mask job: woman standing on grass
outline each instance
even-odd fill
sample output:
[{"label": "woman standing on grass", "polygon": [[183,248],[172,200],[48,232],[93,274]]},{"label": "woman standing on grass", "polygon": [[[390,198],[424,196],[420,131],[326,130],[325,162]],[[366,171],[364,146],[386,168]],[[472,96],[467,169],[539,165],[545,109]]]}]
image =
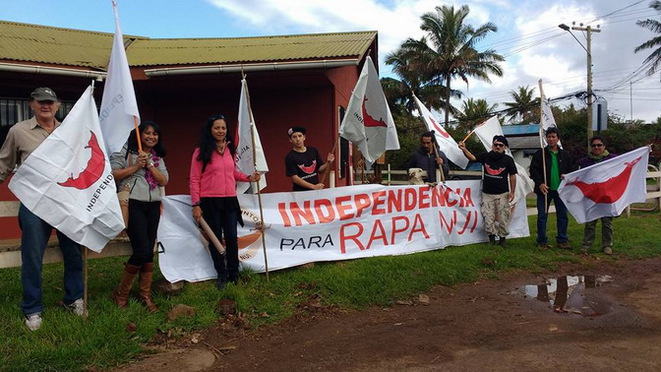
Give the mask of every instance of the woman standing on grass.
[{"label": "woman standing on grass", "polygon": [[139,296],[140,300],[150,312],[156,312],[158,308],[151,299],[151,288],[153,272],[153,254],[159,220],[162,194],[159,187],[168,184],[168,173],[163,158],[167,154],[160,138],[161,130],[155,122],[145,121],[138,128],[143,151],[139,151],[135,129],[131,133],[127,142],[120,152],[113,154],[111,161],[114,177],[119,184],[118,191],[127,186],[130,194],[128,201],[128,218],[127,233],[130,240],[133,252],[125,266],[119,285],[113,295],[114,302],[121,308],[127,307],[129,293],[135,279],[139,275]]},{"label": "woman standing on grass", "polygon": [[216,285],[219,290],[224,289],[228,280],[234,283],[238,282],[239,272],[239,266],[237,232],[237,223],[243,224],[241,212],[236,193],[236,181],[253,182],[260,180],[260,174],[256,172],[249,176],[242,173],[236,168],[234,160],[235,148],[231,140],[232,136],[228,128],[224,116],[219,114],[209,117],[199,139],[199,147],[195,149],[192,158],[190,172],[190,191],[193,208],[193,217],[197,223],[203,217],[219,240],[224,237],[226,250],[225,254],[220,254],[213,244],[208,245],[218,275]]}]

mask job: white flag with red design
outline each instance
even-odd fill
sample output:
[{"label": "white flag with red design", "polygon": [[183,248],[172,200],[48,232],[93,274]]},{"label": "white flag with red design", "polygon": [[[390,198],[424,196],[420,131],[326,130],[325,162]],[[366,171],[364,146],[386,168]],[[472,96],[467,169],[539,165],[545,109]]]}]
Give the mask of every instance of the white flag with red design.
[{"label": "white flag with red design", "polygon": [[650,148],[646,146],[565,175],[564,179],[559,186],[558,191],[560,197],[566,205],[569,211],[579,223],[583,223],[595,220],[602,217],[610,217],[619,216],[631,203],[646,202],[646,177]]},{"label": "white flag with red design", "polygon": [[339,130],[340,136],[353,143],[360,149],[369,168],[386,150],[396,150],[400,148],[394,121],[380,83],[379,78],[371,58],[368,56],[363,67],[362,71],[350,98],[347,109]]},{"label": "white flag with red design", "polygon": [[434,131],[436,140],[440,150],[444,152],[448,159],[464,170],[468,164],[468,160],[459,148],[456,142],[449,134],[434,118],[432,114],[417,97],[418,96],[413,95],[421,115],[427,127],[428,131]]},{"label": "white flag with red design", "polygon": [[[239,170],[245,174],[250,175],[256,171],[260,172],[262,176],[259,182],[259,191],[266,187],[266,178],[265,173],[269,171],[264,152],[251,109],[247,83],[246,79],[242,79],[242,87],[239,106],[238,124],[238,128],[235,141],[236,145],[235,162]],[[246,192],[257,193],[257,183],[243,182],[237,182],[237,193],[241,194]]]},{"label": "white flag with red design", "polygon": [[[497,135],[504,136],[503,131],[498,118],[494,116],[477,127],[474,132],[478,137],[485,148],[487,152],[492,150],[493,137]],[[516,191],[515,189],[514,203],[525,198],[527,194],[533,192],[534,187],[534,183],[530,178],[527,171],[515,161],[517,172]],[[506,154],[513,157],[511,150],[507,147],[506,150]]]},{"label": "white flag with red design", "polygon": [[[540,142],[540,147],[543,148],[547,146],[547,143],[545,133],[550,127],[557,127],[549,102],[546,98],[543,91],[542,85],[542,81],[540,78],[539,82],[540,92],[540,101],[541,121],[539,130]],[[558,145],[561,149],[562,147],[560,140],[558,140]]]},{"label": "white flag with red design", "polygon": [[116,192],[115,182],[107,155],[103,147],[103,139],[91,85],[86,90],[59,127],[48,136],[31,154],[19,168],[9,184],[9,188],[30,211],[76,242],[99,253],[109,241],[117,235],[125,228]]},{"label": "white flag with red design", "polygon": [[103,134],[106,153],[112,154],[121,150],[131,131],[135,128],[134,117],[139,121],[140,117],[124,44],[118,16],[116,2],[112,1],[116,26],[112,49],[108,66],[108,74],[104,86],[99,117]]}]

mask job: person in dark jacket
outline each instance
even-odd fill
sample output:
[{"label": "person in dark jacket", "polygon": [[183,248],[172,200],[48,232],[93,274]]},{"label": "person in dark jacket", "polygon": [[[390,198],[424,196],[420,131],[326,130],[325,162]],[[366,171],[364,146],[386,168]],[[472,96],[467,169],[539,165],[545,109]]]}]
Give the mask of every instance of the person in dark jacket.
[{"label": "person in dark jacket", "polygon": [[[411,158],[408,164],[408,168],[420,168],[427,172],[426,182],[434,182],[441,181],[436,179],[436,169],[441,169],[445,180],[448,180],[449,170],[448,160],[446,156],[437,146],[434,132],[425,132],[420,136],[421,144],[421,148],[412,154]],[[433,148],[436,147],[438,154],[438,158]]]},{"label": "person in dark jacket", "polygon": [[[579,168],[584,168],[598,163],[616,156],[615,154],[611,153],[606,149],[606,145],[603,137],[597,135],[590,138],[590,151],[587,156],[579,160]],[[612,255],[613,232],[612,223],[613,217],[600,217],[602,224],[602,249],[605,254]],[[583,243],[581,250],[582,253],[588,253],[596,237],[596,226],[599,219],[585,223]]]},{"label": "person in dark jacket", "polygon": [[559,131],[554,127],[550,127],[545,134],[546,140],[548,145],[544,148],[539,150],[533,155],[530,166],[530,175],[535,184],[535,192],[537,196],[537,245],[543,248],[548,248],[548,240],[546,229],[548,209],[552,200],[555,204],[557,220],[557,234],[556,239],[558,248],[565,249],[571,249],[567,232],[568,224],[567,209],[558,194],[558,187],[564,175],[574,170],[571,158],[558,144],[560,139]]}]

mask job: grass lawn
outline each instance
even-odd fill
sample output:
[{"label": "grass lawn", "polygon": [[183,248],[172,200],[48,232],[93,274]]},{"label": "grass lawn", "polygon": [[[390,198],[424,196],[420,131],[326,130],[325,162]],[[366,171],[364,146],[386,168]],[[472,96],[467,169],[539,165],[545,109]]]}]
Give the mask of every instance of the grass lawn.
[{"label": "grass lawn", "polygon": [[[0,335],[0,371],[68,371],[110,368],[135,358],[146,351],[142,346],[159,332],[182,334],[213,325],[220,316],[217,309],[218,300],[225,298],[234,300],[250,325],[256,327],[292,316],[298,305],[312,294],[319,294],[324,302],[335,306],[360,309],[375,305],[385,306],[438,285],[449,285],[496,277],[498,273],[513,269],[521,269],[533,271],[552,270],[567,262],[578,262],[582,228],[570,218],[569,234],[575,248],[574,252],[536,249],[533,237],[510,240],[506,249],[478,244],[402,256],[369,258],[341,262],[317,264],[310,268],[295,268],[271,273],[269,283],[263,274],[243,274],[246,280],[237,286],[230,284],[224,292],[218,292],[212,282],[187,284],[180,295],[172,296],[156,293],[155,300],[162,310],[152,315],[133,299],[128,309],[122,310],[115,307],[109,295],[117,283],[126,257],[89,260],[89,319],[85,321],[56,306],[63,296],[61,264],[46,265],[43,272],[44,294],[44,323],[40,330],[31,333],[25,326],[19,305],[21,298],[20,268],[0,270]],[[657,213],[642,213],[614,220],[615,237],[614,256],[601,255],[603,260],[639,259],[661,255],[661,215]],[[195,307],[195,317],[167,321],[167,310],[180,303]],[[555,231],[555,215],[549,215],[549,233],[552,238]],[[135,333],[127,330],[129,322],[137,326]],[[535,229],[535,217],[530,217],[531,234]],[[160,279],[160,273],[155,273],[155,279]]]}]

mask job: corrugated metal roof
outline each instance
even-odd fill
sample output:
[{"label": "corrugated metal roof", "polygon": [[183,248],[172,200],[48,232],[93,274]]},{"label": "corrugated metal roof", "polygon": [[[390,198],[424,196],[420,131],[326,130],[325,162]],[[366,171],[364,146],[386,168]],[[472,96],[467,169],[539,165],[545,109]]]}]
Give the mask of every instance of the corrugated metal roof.
[{"label": "corrugated metal roof", "polygon": [[306,60],[333,59],[351,57],[358,57],[365,53],[377,35],[377,31],[360,32],[257,37],[241,38],[181,39],[160,39],[138,40],[127,49],[129,63],[133,66],[208,64],[217,64]]},{"label": "corrugated metal roof", "polygon": [[[358,57],[365,53],[377,36],[377,31],[356,32],[237,38],[179,39],[154,39],[124,35],[125,40],[135,39],[126,50],[130,66],[188,65],[195,64],[216,64],[303,60],[313,60]],[[113,34],[0,21],[0,59],[96,68],[106,70],[112,44]]]},{"label": "corrugated metal roof", "polygon": [[43,26],[29,24],[0,21],[0,58],[11,60],[94,68],[105,70],[108,62],[114,34]]}]

